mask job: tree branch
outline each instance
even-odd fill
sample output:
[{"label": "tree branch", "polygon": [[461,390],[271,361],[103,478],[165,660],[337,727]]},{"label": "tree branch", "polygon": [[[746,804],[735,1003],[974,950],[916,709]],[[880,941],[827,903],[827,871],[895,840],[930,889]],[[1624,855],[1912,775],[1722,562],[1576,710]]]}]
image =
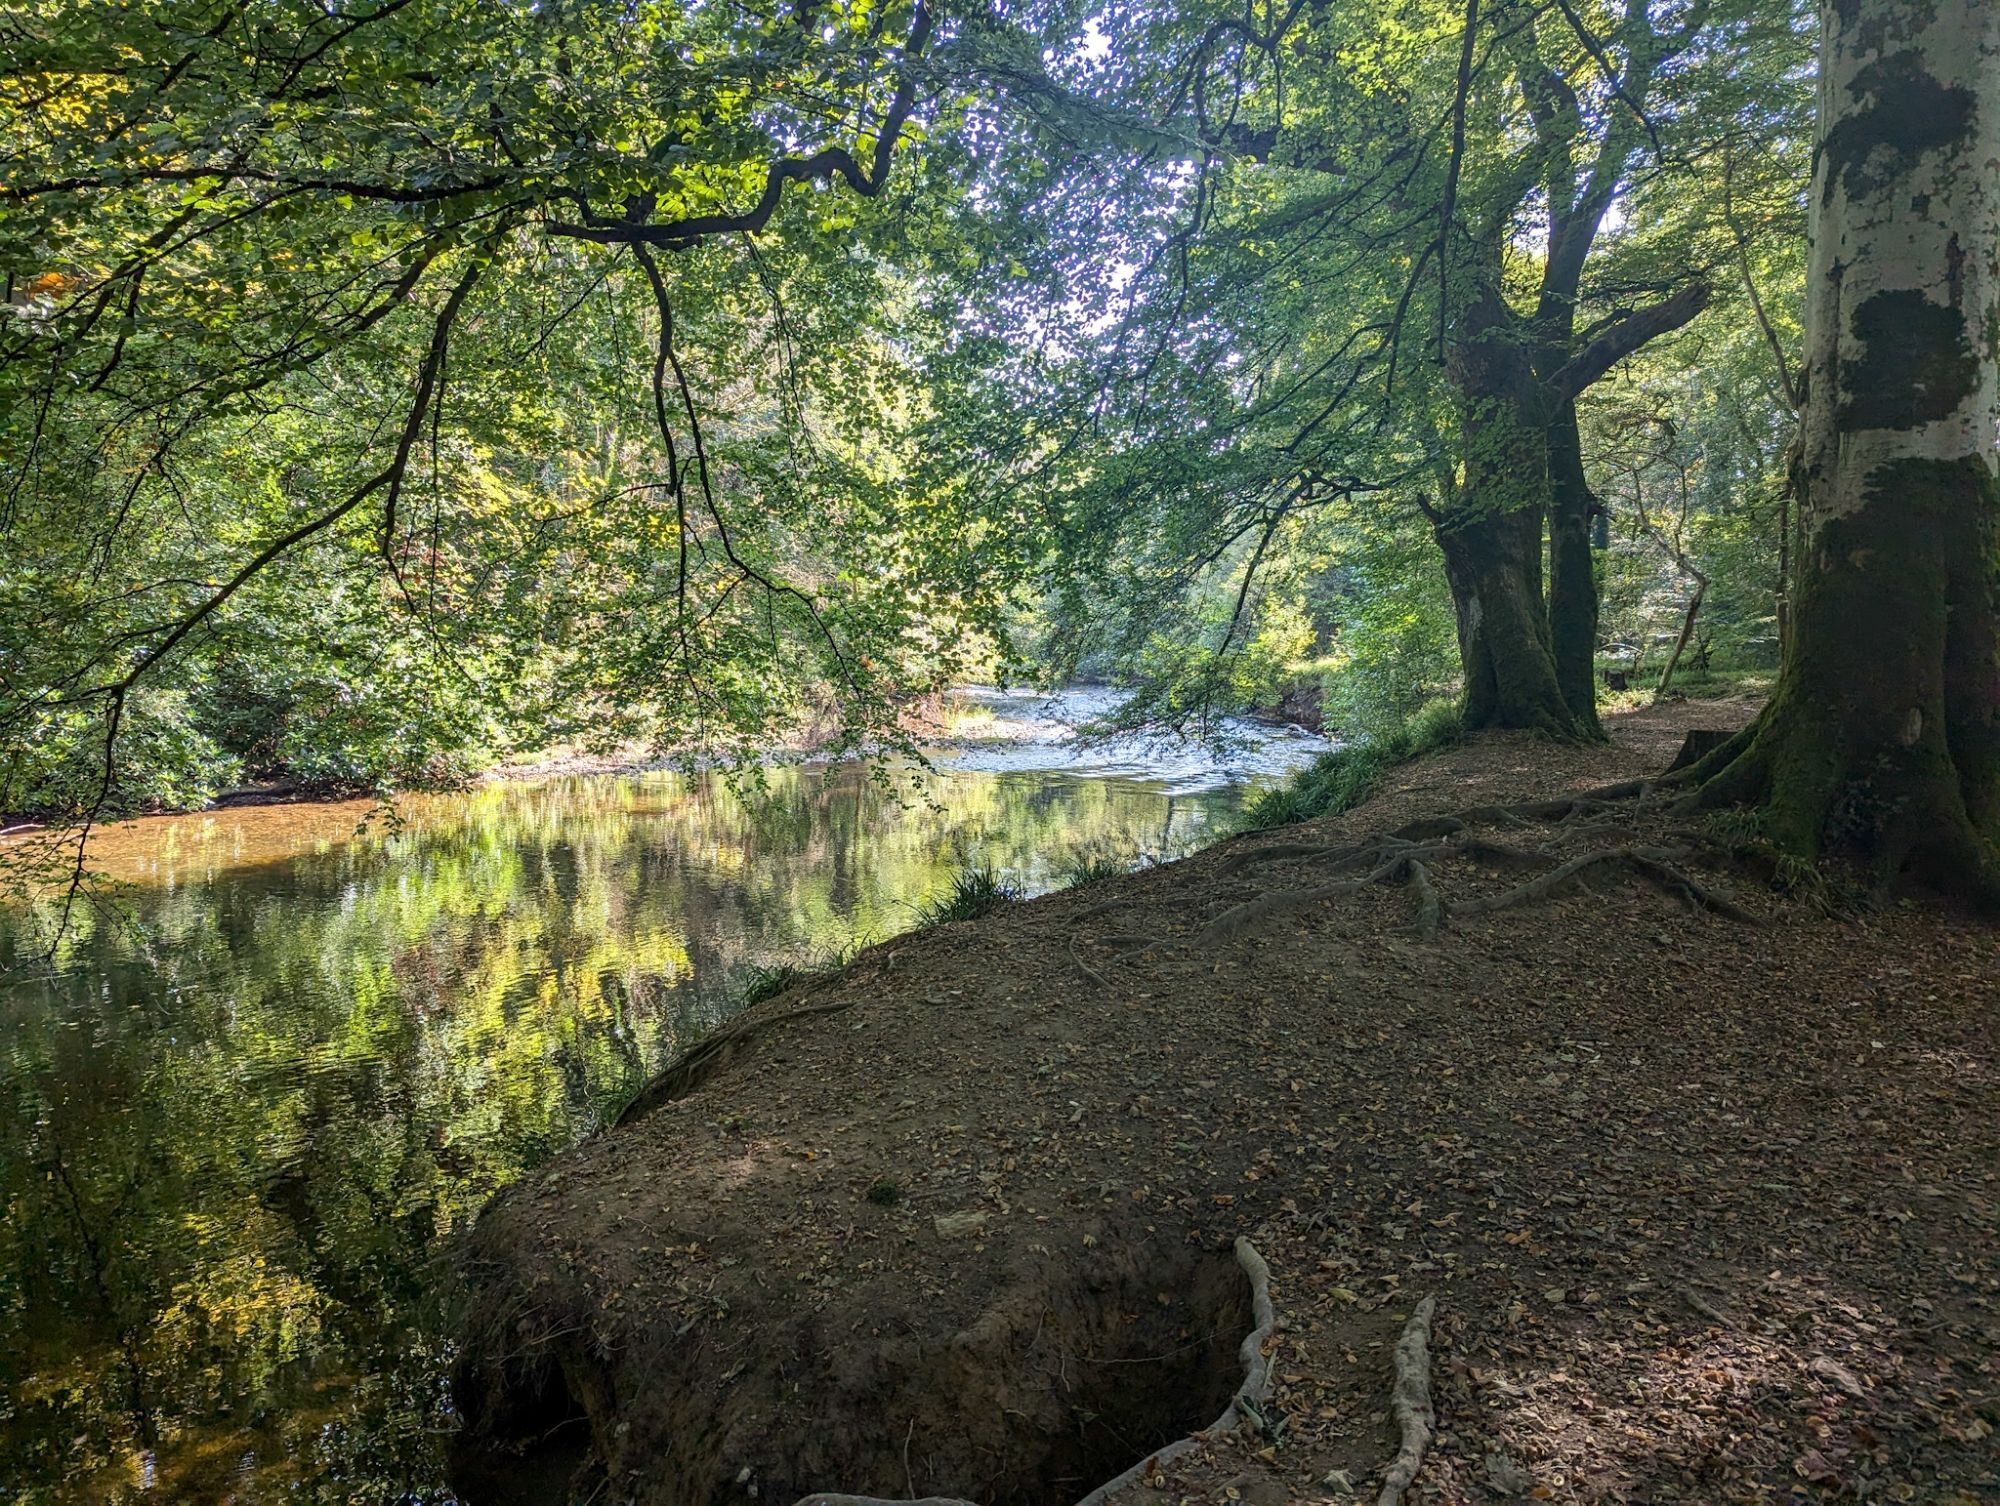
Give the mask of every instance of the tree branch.
[{"label": "tree branch", "polygon": [[1635,311],[1612,324],[1551,375],[1545,385],[1557,400],[1572,400],[1605,375],[1611,368],[1655,338],[1688,324],[1707,307],[1713,291],[1705,281],[1691,282],[1661,302]]},{"label": "tree branch", "polygon": [[[607,244],[641,244],[669,250],[684,250],[713,235],[762,230],[779,207],[786,184],[813,180],[830,181],[837,176],[862,198],[877,198],[887,185],[896,142],[916,103],[916,76],[905,68],[878,133],[870,166],[866,169],[843,147],[826,147],[806,157],[778,157],[768,167],[765,185],[757,202],[747,210],[706,214],[658,224],[629,221],[600,221],[586,211],[586,224],[551,221],[544,226],[548,233]],[[902,53],[906,62],[924,52],[934,25],[929,7],[920,0]]]}]

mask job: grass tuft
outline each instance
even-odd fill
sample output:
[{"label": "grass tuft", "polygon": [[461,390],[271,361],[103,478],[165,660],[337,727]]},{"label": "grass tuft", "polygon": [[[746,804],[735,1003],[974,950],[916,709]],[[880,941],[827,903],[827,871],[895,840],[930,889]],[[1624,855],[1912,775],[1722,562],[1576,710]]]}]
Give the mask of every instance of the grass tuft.
[{"label": "grass tuft", "polygon": [[1063,890],[1071,889],[1113,878],[1121,877],[1132,871],[1130,865],[1106,853],[1085,853],[1077,856],[1058,871],[1056,888]]},{"label": "grass tuft", "polygon": [[1001,879],[991,867],[964,870],[955,877],[947,890],[918,906],[916,930],[923,931],[985,915],[1001,904],[1021,897],[1021,891]]},{"label": "grass tuft", "polygon": [[1368,795],[1390,769],[1431,752],[1457,744],[1464,736],[1458,707],[1452,702],[1436,702],[1415,713],[1405,722],[1327,753],[1285,786],[1259,796],[1244,810],[1243,830],[1265,829],[1338,814],[1352,808]]},{"label": "grass tuft", "polygon": [[823,976],[830,969],[786,962],[766,967],[753,967],[749,970],[739,995],[741,1005],[746,1007],[767,1001],[798,985]]}]

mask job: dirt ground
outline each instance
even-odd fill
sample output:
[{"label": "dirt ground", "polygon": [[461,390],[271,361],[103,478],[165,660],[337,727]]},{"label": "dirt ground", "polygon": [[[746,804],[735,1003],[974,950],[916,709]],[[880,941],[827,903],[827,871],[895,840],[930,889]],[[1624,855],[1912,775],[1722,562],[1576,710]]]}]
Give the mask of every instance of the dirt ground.
[{"label": "dirt ground", "polygon": [[[1407,1502],[2000,1502],[2000,932],[1908,903],[1856,918],[1814,896],[1784,896],[1653,800],[1412,830],[1415,819],[1558,796],[1662,770],[1688,728],[1739,725],[1748,704],[1682,703],[1614,720],[1612,745],[1578,750],[1503,735],[1416,762],[1346,817],[1232,840],[1178,864],[1088,885],[871,949],[835,979],[758,1005],[740,1034],[627,1119],[495,1201],[461,1249],[467,1485],[494,1499],[568,1488],[602,1501],[788,1503],[812,1490],[1062,1505],[1213,1416],[1236,1382],[1234,1345],[1249,1326],[1226,1252],[1244,1233],[1270,1263],[1275,1387],[1261,1419],[1144,1474],[1117,1502],[1373,1502],[1394,1449],[1391,1349],[1418,1299],[1437,1302],[1430,1368],[1438,1431]],[[1550,897],[1453,917],[1448,907],[1506,893],[1588,853],[1640,850],[1587,868]],[[1423,891],[1392,844],[1353,856],[1364,839],[1402,827],[1420,847],[1443,923],[1425,939]]]}]

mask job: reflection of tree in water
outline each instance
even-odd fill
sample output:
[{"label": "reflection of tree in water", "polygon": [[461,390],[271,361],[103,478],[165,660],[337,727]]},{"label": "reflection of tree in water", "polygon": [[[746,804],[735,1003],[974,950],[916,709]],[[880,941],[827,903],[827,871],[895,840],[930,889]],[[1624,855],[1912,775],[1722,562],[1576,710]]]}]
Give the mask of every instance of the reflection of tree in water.
[{"label": "reflection of tree in water", "polygon": [[[354,835],[353,812],[253,811],[127,828],[140,932],[86,924],[69,942],[56,976],[17,980],[0,999],[0,1196],[0,1391],[0,1494],[28,1501],[133,1499],[150,1483],[167,1499],[423,1500],[436,1489],[441,1438],[451,1423],[425,1297],[433,1248],[499,1187],[599,1123],[681,1044],[717,1019],[744,967],[812,957],[908,928],[914,906],[971,863],[1044,887],[1071,854],[1137,856],[1184,842],[1174,803],[1142,786],[1041,775],[917,776],[893,788],[849,768],[765,770],[761,794],[740,798],[713,778],[574,779],[411,803],[401,829]],[[0,968],[16,961],[0,925]]]}]

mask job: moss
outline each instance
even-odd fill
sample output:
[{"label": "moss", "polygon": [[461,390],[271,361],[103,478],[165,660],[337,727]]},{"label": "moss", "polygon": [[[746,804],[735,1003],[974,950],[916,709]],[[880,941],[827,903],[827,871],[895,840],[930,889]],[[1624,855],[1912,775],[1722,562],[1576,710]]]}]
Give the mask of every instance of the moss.
[{"label": "moss", "polygon": [[1958,308],[1930,301],[1920,290],[1880,291],[1861,303],[1852,314],[1852,331],[1861,354],[1841,361],[1841,389],[1846,395],[1835,420],[1844,432],[1865,429],[1905,430],[1950,416],[1974,393],[1979,379],[1979,361],[1968,339],[1964,316]]},{"label": "moss", "polygon": [[1800,858],[1853,857],[1880,882],[1913,877],[1934,888],[1984,891],[1992,879],[2000,810],[2000,638],[1996,638],[1999,495],[1985,463],[1970,456],[1954,461],[1905,459],[1880,466],[1870,475],[1863,507],[1823,526],[1814,542],[1814,565],[1799,594],[1796,638],[1776,695],[1748,742],[1696,767],[1704,803],[1753,802],[1762,807],[1764,829],[1777,848]]},{"label": "moss", "polygon": [[1848,90],[1864,107],[1844,114],[1827,134],[1822,148],[1828,167],[1824,193],[1829,197],[1836,182],[1843,184],[1850,201],[1876,193],[1907,173],[1920,157],[1961,140],[1972,125],[1974,100],[1970,90],[1941,84],[1924,67],[1919,53],[1907,51],[1875,60],[1858,70]]}]

